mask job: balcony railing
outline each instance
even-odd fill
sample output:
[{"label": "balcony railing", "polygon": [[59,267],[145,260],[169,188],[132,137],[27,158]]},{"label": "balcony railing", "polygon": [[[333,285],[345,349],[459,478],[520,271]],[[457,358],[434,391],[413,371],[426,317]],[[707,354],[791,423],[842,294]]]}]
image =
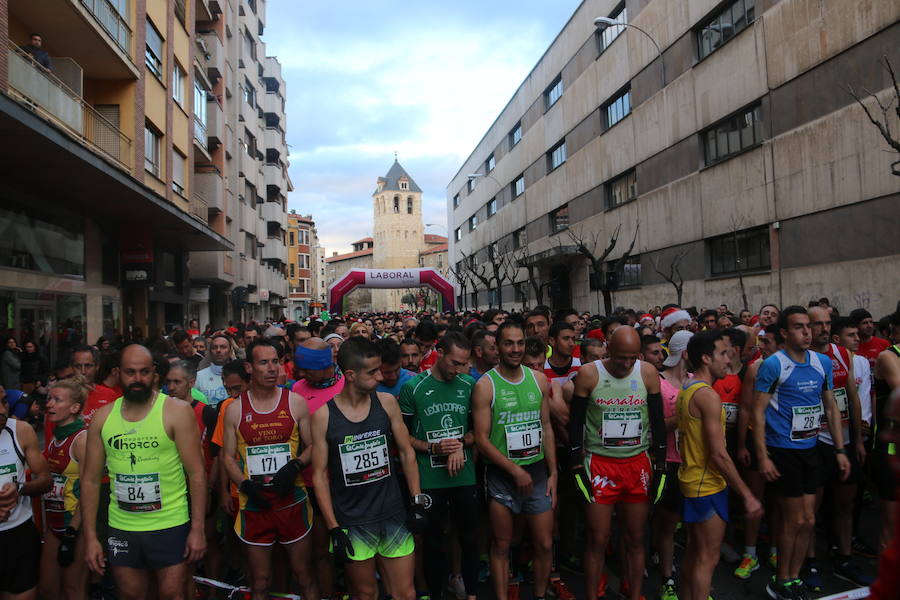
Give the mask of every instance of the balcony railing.
[{"label": "balcony railing", "polygon": [[208,205],[206,199],[196,193],[191,195],[189,203],[189,208],[190,214],[199,220],[204,223],[208,223]]},{"label": "balcony railing", "polygon": [[21,100],[36,112],[50,119],[93,150],[102,154],[126,168],[131,167],[132,141],[114,124],[98,112],[80,96],[50,72],[34,61],[31,57],[10,41],[8,51],[8,92]]},{"label": "balcony railing", "polygon": [[194,137],[201,147],[205,149],[207,148],[207,129],[205,124],[199,119],[195,115],[193,119],[194,125],[193,132],[194,130]]},{"label": "balcony railing", "polygon": [[131,55],[131,45],[132,33],[126,19],[122,16],[114,5],[108,0],[81,0],[81,2],[114,40],[119,47],[130,57]]}]

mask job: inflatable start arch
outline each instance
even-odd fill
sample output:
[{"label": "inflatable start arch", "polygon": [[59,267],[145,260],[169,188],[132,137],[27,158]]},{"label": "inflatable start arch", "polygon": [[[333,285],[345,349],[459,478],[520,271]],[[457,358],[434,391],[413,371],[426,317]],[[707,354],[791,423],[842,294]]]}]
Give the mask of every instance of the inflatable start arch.
[{"label": "inflatable start arch", "polygon": [[453,311],[455,304],[455,294],[453,284],[432,267],[409,269],[351,269],[329,287],[329,311],[334,314],[341,314],[343,310],[343,298],[357,287],[386,289],[428,287],[442,296],[442,311]]}]

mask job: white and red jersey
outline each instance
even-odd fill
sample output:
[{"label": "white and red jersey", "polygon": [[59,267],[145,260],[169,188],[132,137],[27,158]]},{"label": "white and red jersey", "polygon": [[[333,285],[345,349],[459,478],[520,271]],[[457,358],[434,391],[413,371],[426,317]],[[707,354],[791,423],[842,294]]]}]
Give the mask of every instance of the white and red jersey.
[{"label": "white and red jersey", "polygon": [[[849,443],[849,397],[847,391],[850,367],[852,360],[850,352],[844,347],[831,343],[826,350],[825,355],[831,359],[832,363],[833,395],[840,412],[844,444]],[[826,418],[823,418],[818,436],[820,440],[830,445],[834,444],[827,422]]]},{"label": "white and red jersey", "polygon": [[579,358],[572,356],[568,366],[560,367],[553,367],[550,362],[549,358],[545,360],[544,373],[548,380],[552,382],[555,381],[561,385],[574,378],[581,366],[581,362]]}]

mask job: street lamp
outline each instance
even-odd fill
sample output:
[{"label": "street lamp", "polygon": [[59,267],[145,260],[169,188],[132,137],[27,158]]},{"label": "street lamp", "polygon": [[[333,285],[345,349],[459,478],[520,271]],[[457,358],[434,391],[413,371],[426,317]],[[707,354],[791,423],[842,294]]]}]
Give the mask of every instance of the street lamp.
[{"label": "street lamp", "polygon": [[468,181],[473,181],[479,178],[488,178],[494,181],[500,190],[503,187],[498,180],[491,175],[487,174],[475,173],[471,173],[466,176]]},{"label": "street lamp", "polygon": [[654,38],[645,30],[635,25],[625,22],[617,21],[608,17],[598,17],[593,20],[595,26],[601,33],[610,27],[616,26],[629,27],[637,30],[644,34],[653,44],[657,51],[661,62],[662,80],[663,88],[666,84],[665,66],[663,56],[660,47]]}]

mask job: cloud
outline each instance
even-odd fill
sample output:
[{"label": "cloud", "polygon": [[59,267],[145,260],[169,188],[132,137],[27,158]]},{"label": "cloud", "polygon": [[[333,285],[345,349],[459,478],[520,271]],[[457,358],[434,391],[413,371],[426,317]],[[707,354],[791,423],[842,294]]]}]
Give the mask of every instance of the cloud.
[{"label": "cloud", "polygon": [[[445,186],[579,3],[575,0],[556,1],[526,0],[515,3],[487,3],[463,0],[454,3],[404,2],[397,0],[345,4],[351,9],[337,11],[327,3],[270,0],[267,4],[266,31],[267,54],[279,57],[287,87],[287,133],[291,160],[290,174],[295,190],[289,198],[289,207],[315,218],[321,242],[330,251],[349,251],[351,242],[372,233],[371,195],[377,177],[387,172],[397,151],[401,163],[423,190],[424,222],[446,224]],[[446,233],[446,228],[429,228],[429,232]]]}]

